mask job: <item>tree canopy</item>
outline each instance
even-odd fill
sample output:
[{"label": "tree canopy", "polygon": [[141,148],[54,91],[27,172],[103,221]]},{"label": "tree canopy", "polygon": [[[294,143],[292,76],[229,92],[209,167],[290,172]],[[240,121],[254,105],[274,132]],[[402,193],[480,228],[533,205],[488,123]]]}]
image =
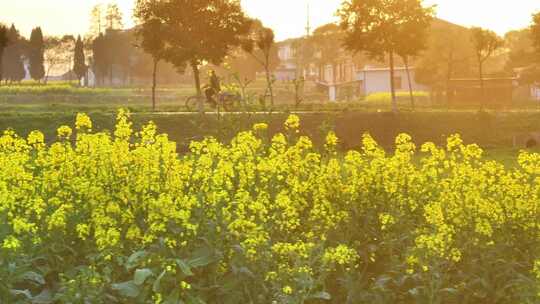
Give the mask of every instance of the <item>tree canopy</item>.
[{"label": "tree canopy", "polygon": [[239,1],[235,0],[171,0],[169,1],[147,1],[153,4],[137,7],[136,14],[139,19],[148,20],[154,20],[161,25],[164,34],[163,47],[163,56],[165,60],[175,65],[179,70],[183,70],[187,63],[193,70],[197,92],[201,92],[199,69],[201,65],[207,63],[220,64],[230,51],[241,44],[242,38],[249,33],[251,23],[241,8]]},{"label": "tree canopy", "polygon": [[341,27],[346,33],[344,41],[345,46],[352,51],[356,52],[363,51],[367,52],[371,57],[381,59],[386,55],[390,53],[395,53],[405,48],[403,41],[403,36],[408,30],[417,35],[421,28],[428,28],[434,12],[433,7],[423,7],[421,0],[345,0],[338,11],[341,21]]},{"label": "tree canopy", "polygon": [[476,54],[479,63],[483,63],[493,55],[499,49],[504,46],[504,41],[493,31],[477,27],[471,27],[471,37]]},{"label": "tree canopy", "polygon": [[37,81],[41,80],[45,76],[44,57],[44,50],[45,48],[44,43],[44,39],[42,31],[40,27],[32,29],[29,45],[29,54],[30,74],[32,78]]},{"label": "tree canopy", "polygon": [[[484,63],[490,58],[494,55],[497,50],[504,46],[504,41],[493,31],[477,27],[471,27],[471,37],[476,55],[478,66],[478,76],[479,74],[481,93],[483,98],[485,97],[484,78]],[[484,102],[482,100],[482,108]]]},{"label": "tree canopy", "polygon": [[3,64],[3,57],[5,48],[8,46],[9,42],[8,29],[5,25],[1,24],[0,25],[0,86],[3,79],[3,69],[4,71]]},{"label": "tree canopy", "polygon": [[[338,12],[341,22],[341,27],[345,32],[344,44],[346,48],[354,52],[366,52],[370,57],[382,60],[388,55],[390,66],[390,78],[393,106],[394,111],[397,111],[397,105],[394,81],[394,54],[405,53],[416,53],[424,40],[416,36],[421,35],[423,29],[428,28],[434,12],[433,7],[423,7],[421,0],[345,0]],[[402,41],[414,38],[408,45]],[[414,33],[409,35],[408,31]]]},{"label": "tree canopy", "polygon": [[9,30],[7,34],[9,45],[5,48],[2,60],[3,74],[4,79],[17,82],[23,80],[26,74],[26,71],[24,67],[23,59],[25,51],[26,44],[24,39],[14,25],[12,25]]},{"label": "tree canopy", "polygon": [[504,38],[505,46],[508,51],[508,58],[506,64],[506,70],[511,71],[516,68],[526,67],[532,64],[536,61],[536,57],[535,50],[532,37],[531,29],[527,28],[524,29],[511,31],[506,34]]},{"label": "tree canopy", "polygon": [[445,90],[447,97],[448,93],[450,79],[457,77],[470,77],[472,73],[471,67],[474,61],[474,52],[470,35],[470,31],[466,28],[438,19],[434,19],[431,24],[429,36],[426,50],[422,52],[415,64],[415,77],[417,82],[430,86],[436,95]]},{"label": "tree canopy", "polygon": [[533,21],[530,28],[533,43],[537,51],[537,58],[540,63],[540,12],[539,12],[533,15]]},{"label": "tree canopy", "polygon": [[315,51],[317,60],[319,64],[332,64],[339,56],[342,50],[341,46],[343,42],[344,37],[344,33],[339,26],[333,23],[332,23],[321,26],[315,29],[311,38]]},{"label": "tree canopy", "polygon": [[77,77],[79,81],[84,77],[87,71],[87,69],[84,51],[84,43],[79,35],[75,44],[74,55],[73,71]]},{"label": "tree canopy", "polygon": [[264,27],[259,20],[254,20],[251,25],[251,32],[248,38],[242,44],[243,50],[251,55],[255,60],[264,70],[266,78],[267,86],[270,96],[272,107],[274,104],[273,84],[274,80],[271,72],[279,63],[278,51],[275,45],[275,36],[272,29]]}]

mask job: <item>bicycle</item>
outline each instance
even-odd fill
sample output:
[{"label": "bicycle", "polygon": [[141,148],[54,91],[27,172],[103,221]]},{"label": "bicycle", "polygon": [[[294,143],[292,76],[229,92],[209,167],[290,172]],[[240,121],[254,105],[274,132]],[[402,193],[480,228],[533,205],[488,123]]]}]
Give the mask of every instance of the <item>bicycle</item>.
[{"label": "bicycle", "polygon": [[241,98],[238,94],[234,94],[226,92],[221,92],[217,94],[216,100],[217,98],[217,103],[213,102],[209,102],[206,97],[198,95],[188,97],[186,100],[185,105],[188,111],[193,111],[198,109],[199,103],[207,104],[206,103],[210,104],[212,108],[218,108],[218,113],[221,106],[225,112],[230,112],[234,110],[235,104],[239,104],[241,102]]}]

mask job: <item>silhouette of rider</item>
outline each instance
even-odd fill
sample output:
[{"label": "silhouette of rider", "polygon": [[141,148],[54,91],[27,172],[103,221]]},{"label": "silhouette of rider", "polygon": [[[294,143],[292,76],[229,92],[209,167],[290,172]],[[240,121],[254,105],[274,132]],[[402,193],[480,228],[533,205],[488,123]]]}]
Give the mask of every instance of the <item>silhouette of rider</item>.
[{"label": "silhouette of rider", "polygon": [[220,81],[214,70],[210,70],[209,75],[209,83],[206,89],[205,88],[205,93],[207,100],[208,103],[215,107],[217,106],[217,95],[220,93],[221,89]]}]

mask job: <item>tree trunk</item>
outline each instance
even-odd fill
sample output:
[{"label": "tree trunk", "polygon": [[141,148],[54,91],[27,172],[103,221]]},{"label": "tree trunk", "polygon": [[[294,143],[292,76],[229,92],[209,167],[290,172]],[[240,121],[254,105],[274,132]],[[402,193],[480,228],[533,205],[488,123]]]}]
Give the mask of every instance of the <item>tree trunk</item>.
[{"label": "tree trunk", "polygon": [[2,85],[3,75],[3,64],[2,60],[3,56],[3,49],[1,49],[0,52],[0,86]]},{"label": "tree trunk", "polygon": [[193,61],[191,64],[194,76],[196,92],[197,92],[198,100],[198,110],[200,114],[204,114],[204,102],[202,98],[201,84],[200,79],[200,73],[198,65],[196,61]]},{"label": "tree trunk", "polygon": [[394,52],[390,50],[389,54],[390,68],[390,81],[391,89],[392,105],[392,109],[394,113],[397,113],[398,111],[396,95],[395,88],[394,69]]},{"label": "tree trunk", "polygon": [[271,108],[273,109],[274,107],[274,101],[273,86],[271,76],[268,65],[265,66],[265,71],[268,88],[270,95]]},{"label": "tree trunk", "polygon": [[155,113],[156,107],[156,94],[157,74],[157,68],[159,60],[155,58],[154,59],[153,65],[152,84],[152,108]]},{"label": "tree trunk", "polygon": [[415,110],[415,100],[414,96],[413,91],[411,80],[409,67],[408,60],[408,56],[404,56],[403,58],[405,65],[408,81],[409,92],[410,94],[410,98],[412,110]]},{"label": "tree trunk", "polygon": [[481,94],[480,109],[482,110],[484,109],[485,97],[484,85],[483,72],[483,64],[480,60],[479,62],[479,74],[480,84]]},{"label": "tree trunk", "polygon": [[50,72],[53,66],[49,66],[46,72],[46,74],[44,80],[44,84],[47,85]]},{"label": "tree trunk", "polygon": [[110,85],[112,88],[113,84],[113,65],[111,64],[109,71],[110,74],[109,75]]}]

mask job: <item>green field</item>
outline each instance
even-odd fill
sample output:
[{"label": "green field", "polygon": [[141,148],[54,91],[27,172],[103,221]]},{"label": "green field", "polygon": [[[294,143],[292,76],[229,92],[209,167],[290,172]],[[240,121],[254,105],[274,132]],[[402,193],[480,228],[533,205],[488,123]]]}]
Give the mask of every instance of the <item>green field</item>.
[{"label": "green field", "polygon": [[[116,112],[121,106],[132,112],[135,124],[140,126],[150,120],[154,121],[160,130],[166,133],[185,150],[191,140],[211,136],[227,141],[240,131],[249,129],[254,122],[269,122],[271,132],[277,132],[285,116],[292,111],[299,111],[303,123],[302,132],[313,138],[316,143],[321,144],[326,131],[335,130],[341,141],[341,151],[358,148],[362,134],[369,133],[384,147],[391,151],[395,136],[403,132],[410,134],[417,143],[432,141],[439,144],[444,142],[447,136],[458,133],[469,143],[476,143],[483,147],[488,158],[499,160],[510,166],[515,165],[515,156],[525,145],[530,133],[540,131],[540,111],[536,102],[513,102],[503,106],[487,107],[487,111],[479,112],[477,105],[471,104],[450,105],[433,103],[426,93],[416,92],[416,110],[412,111],[407,94],[399,93],[400,114],[392,114],[389,94],[375,94],[346,102],[331,103],[324,100],[324,92],[317,91],[312,83],[307,85],[306,101],[297,106],[293,105],[294,91],[291,83],[276,82],[276,104],[271,115],[262,113],[268,109],[253,101],[246,107],[236,107],[240,113],[225,115],[219,118],[211,112],[202,117],[196,114],[188,115],[184,106],[184,99],[195,94],[193,85],[161,86],[157,91],[157,110],[153,112],[151,106],[151,92],[149,88],[135,87],[109,88],[80,88],[70,83],[58,82],[45,85],[29,83],[13,86],[0,86],[0,130],[11,128],[24,137],[33,130],[43,130],[48,141],[54,141],[57,127],[63,124],[71,124],[76,113],[83,112],[91,116],[98,130],[112,129]],[[264,90],[264,81],[258,80],[248,88],[247,95],[255,96]]]},{"label": "green field", "polygon": [[[299,114],[302,120],[301,133],[311,137],[317,145],[321,146],[327,131],[334,130],[340,139],[340,147],[342,151],[359,148],[363,133],[370,133],[386,150],[391,150],[396,136],[401,133],[409,133],[417,144],[429,141],[442,145],[448,136],[459,133],[466,143],[476,143],[484,149],[488,158],[498,160],[513,167],[519,150],[524,149],[530,133],[540,131],[540,113],[526,112],[504,113],[446,112],[413,112],[396,114],[388,113],[350,111],[346,112],[305,113]],[[177,142],[181,151],[186,151],[190,141],[201,139],[206,136],[212,136],[224,141],[230,140],[237,132],[250,129],[253,124],[259,122],[267,122],[272,133],[281,131],[281,123],[288,113],[258,114],[245,113],[225,115],[219,118],[214,114],[206,114],[202,117],[196,114],[156,114],[141,112],[132,115],[135,126],[140,126],[151,120],[155,122],[160,131],[168,134],[172,141]],[[56,141],[56,128],[61,125],[73,125],[74,115],[71,111],[52,111],[47,113],[33,112],[16,112],[0,113],[0,130],[13,129],[21,136],[25,136],[34,130],[43,130],[47,142]],[[88,108],[96,130],[111,130],[114,125],[114,114],[106,111],[95,111],[99,108]]]},{"label": "green field", "polygon": [[475,105],[452,107],[432,102],[419,94],[414,112],[405,96],[399,96],[399,113],[392,113],[388,95],[381,94],[348,102],[329,103],[313,99],[294,108],[286,85],[278,87],[278,104],[271,112],[257,106],[226,114],[185,112],[183,100],[194,92],[191,86],[160,88],[158,110],[151,111],[149,89],[125,88],[82,89],[62,83],[46,87],[32,85],[0,88],[0,162],[0,247],[0,302],[12,303],[23,298],[33,303],[73,302],[83,296],[88,303],[147,303],[184,297],[195,303],[232,303],[257,296],[260,304],[276,297],[288,300],[284,303],[346,303],[346,297],[357,303],[402,303],[537,303],[540,266],[538,235],[538,159],[538,147],[525,149],[526,143],[540,133],[540,112],[533,103],[516,103],[507,109],[492,107],[480,112]]}]

